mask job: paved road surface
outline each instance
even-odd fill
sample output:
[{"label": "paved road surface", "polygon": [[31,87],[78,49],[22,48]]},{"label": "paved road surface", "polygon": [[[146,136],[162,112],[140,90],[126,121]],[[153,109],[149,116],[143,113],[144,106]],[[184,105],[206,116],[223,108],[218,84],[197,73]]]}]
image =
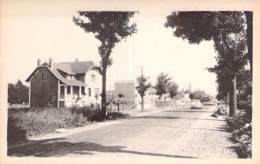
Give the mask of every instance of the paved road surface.
[{"label": "paved road surface", "polygon": [[212,107],[205,107],[201,110],[181,109],[166,109],[144,116],[138,116],[129,118],[118,123],[82,132],[61,138],[43,140],[37,143],[12,149],[8,151],[8,154],[14,156],[33,156],[42,157],[69,156],[114,157],[143,157],[147,158],[151,157],[168,158],[238,158],[234,150],[234,145],[230,139],[231,135],[227,130],[226,122],[222,119],[216,118],[210,116],[216,108]]}]

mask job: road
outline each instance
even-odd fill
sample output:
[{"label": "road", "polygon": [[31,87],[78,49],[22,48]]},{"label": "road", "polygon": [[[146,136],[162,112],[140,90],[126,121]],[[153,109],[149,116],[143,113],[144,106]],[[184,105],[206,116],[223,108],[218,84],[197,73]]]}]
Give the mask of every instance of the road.
[{"label": "road", "polygon": [[151,157],[166,158],[238,158],[234,150],[234,144],[231,140],[231,134],[228,130],[225,120],[220,118],[215,118],[210,116],[214,111],[216,107],[212,106],[210,107],[204,107],[200,110],[182,109],[162,109],[144,116],[137,116],[122,120],[117,123],[78,133],[60,138],[48,139],[42,140],[34,144],[23,146],[9,150],[8,154],[12,156],[30,156],[43,157],[70,156],[113,157],[143,157],[147,158]]}]

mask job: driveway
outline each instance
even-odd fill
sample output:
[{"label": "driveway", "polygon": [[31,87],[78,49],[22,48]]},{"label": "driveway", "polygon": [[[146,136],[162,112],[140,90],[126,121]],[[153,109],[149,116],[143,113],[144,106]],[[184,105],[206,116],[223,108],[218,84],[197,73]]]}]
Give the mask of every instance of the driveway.
[{"label": "driveway", "polygon": [[110,125],[104,126],[97,128],[58,138],[46,139],[39,141],[36,143],[15,148],[8,150],[8,155],[21,157],[28,156],[44,157],[71,156],[105,157],[143,157],[147,158],[151,157],[166,158],[238,158],[234,150],[234,144],[231,140],[231,134],[227,128],[226,121],[220,118],[216,118],[209,116],[215,111],[215,106],[207,106],[200,110],[192,110],[188,108],[176,109],[162,109],[158,112],[153,112],[148,115],[138,116],[134,116]]}]

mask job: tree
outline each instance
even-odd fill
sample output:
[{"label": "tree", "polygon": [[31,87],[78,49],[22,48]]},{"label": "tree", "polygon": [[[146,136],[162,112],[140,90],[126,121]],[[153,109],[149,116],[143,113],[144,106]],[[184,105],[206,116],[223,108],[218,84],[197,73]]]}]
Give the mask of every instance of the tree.
[{"label": "tree", "polygon": [[102,100],[101,105],[103,118],[107,117],[106,116],[106,79],[107,69],[112,63],[112,58],[111,56],[112,50],[115,46],[117,42],[118,43],[122,40],[128,38],[126,37],[136,32],[136,23],[130,24],[130,19],[134,14],[134,12],[113,12],[109,11],[99,12],[79,11],[77,16],[73,16],[73,22],[80,27],[84,29],[85,32],[92,32],[96,39],[100,40],[100,45],[98,49],[101,59],[100,63],[100,67],[96,67],[102,76]]},{"label": "tree", "polygon": [[29,88],[27,86],[23,85],[23,83],[19,80],[18,79],[17,83],[13,84],[12,83],[8,84],[8,103],[13,104],[19,104],[28,103],[29,101]]},{"label": "tree", "polygon": [[154,87],[156,90],[156,94],[159,95],[160,100],[162,96],[162,95],[167,93],[168,91],[168,89],[171,79],[172,78],[168,77],[168,73],[164,73],[162,72],[158,75],[156,83]]},{"label": "tree", "polygon": [[[245,29],[246,24],[250,25],[250,20],[246,17],[244,12],[174,12],[167,17],[166,27],[170,27],[174,29],[174,35],[181,38],[186,39],[191,43],[195,43],[198,44],[204,40],[213,40],[215,49],[218,53],[217,62],[219,63],[213,68],[209,71],[217,73],[218,82],[221,82],[221,88],[223,87],[223,83],[229,85],[231,89],[227,92],[230,96],[230,115],[233,116],[236,114],[236,107],[237,103],[236,96],[236,75],[243,67],[246,63],[246,59],[251,60],[250,55],[246,55],[246,48],[247,48],[249,52],[252,47],[247,47],[250,45],[246,43],[246,37],[249,41],[251,38],[247,38],[245,34]],[[247,34],[250,36],[250,27],[249,25]],[[227,79],[219,79],[224,77],[230,77]],[[245,22],[245,18],[247,19]]]},{"label": "tree", "polygon": [[253,63],[252,59],[252,55],[253,43],[252,45],[253,39],[253,12],[247,11],[245,11],[246,19],[246,26],[247,24],[246,33],[247,37],[246,38],[247,46],[248,50],[247,57],[250,62],[250,67],[251,79],[252,77]]},{"label": "tree", "polygon": [[148,81],[148,77],[145,77],[142,73],[141,76],[137,77],[137,88],[136,86],[137,91],[139,94],[141,98],[141,110],[143,110],[144,106],[144,99],[145,93],[147,90],[147,89],[151,87],[151,85]]},{"label": "tree", "polygon": [[[217,78],[222,78],[224,79],[218,79],[218,81],[226,82],[223,84],[229,87],[226,93],[229,95],[229,101],[230,113],[231,117],[236,115],[237,103],[237,76],[239,72],[243,69],[246,62],[245,58],[246,54],[246,49],[245,30],[241,30],[240,32],[233,34],[235,33],[229,34],[221,34],[217,39],[216,37],[215,49],[216,49],[218,53],[217,60],[217,65],[210,69],[210,71],[214,72],[217,74],[221,75],[221,76],[217,76]],[[222,76],[223,74],[225,76],[223,77]]]},{"label": "tree", "polygon": [[169,94],[172,99],[178,94],[178,85],[176,83],[172,82],[170,82],[168,89]]},{"label": "tree", "polygon": [[204,91],[202,90],[196,90],[191,93],[190,94],[190,99],[198,99],[202,102],[207,102],[211,100],[213,98],[211,96]]},{"label": "tree", "polygon": [[252,95],[252,81],[247,79],[251,79],[251,74],[250,70],[244,69],[240,71],[237,75],[237,88],[240,94],[240,99],[246,100],[248,96],[248,95]]}]

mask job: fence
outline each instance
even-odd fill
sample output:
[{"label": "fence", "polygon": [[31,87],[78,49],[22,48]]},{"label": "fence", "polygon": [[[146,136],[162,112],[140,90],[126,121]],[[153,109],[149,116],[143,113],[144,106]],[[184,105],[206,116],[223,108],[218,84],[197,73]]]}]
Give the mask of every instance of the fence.
[{"label": "fence", "polygon": [[112,100],[107,106],[107,110],[108,109],[111,111],[122,111],[134,109],[136,107],[136,103],[134,99],[116,99]]}]

